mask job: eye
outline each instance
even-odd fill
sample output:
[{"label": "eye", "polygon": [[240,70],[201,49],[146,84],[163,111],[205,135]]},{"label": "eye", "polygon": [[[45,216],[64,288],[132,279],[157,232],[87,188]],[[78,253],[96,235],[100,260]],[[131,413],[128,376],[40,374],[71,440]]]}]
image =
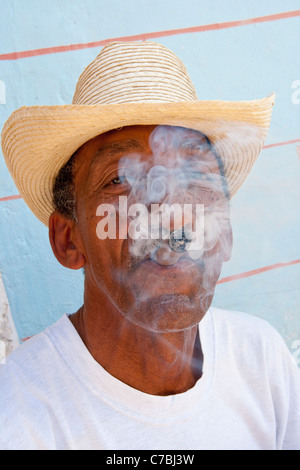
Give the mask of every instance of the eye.
[{"label": "eye", "polygon": [[208,181],[212,181],[212,180],[211,176],[205,173],[199,172],[194,172],[193,175],[194,173],[194,178],[198,179],[199,180]]},{"label": "eye", "polygon": [[181,178],[184,179],[188,180],[186,181],[197,180],[205,180],[207,179],[207,175],[200,171],[192,170],[190,170],[183,174]]},{"label": "eye", "polygon": [[114,178],[113,178],[110,183],[110,184],[115,185],[123,184],[124,183],[126,179],[125,176],[119,176]]},{"label": "eye", "polygon": [[201,172],[199,171],[191,171],[189,174],[190,177],[192,178],[201,179],[205,179],[206,176]]}]

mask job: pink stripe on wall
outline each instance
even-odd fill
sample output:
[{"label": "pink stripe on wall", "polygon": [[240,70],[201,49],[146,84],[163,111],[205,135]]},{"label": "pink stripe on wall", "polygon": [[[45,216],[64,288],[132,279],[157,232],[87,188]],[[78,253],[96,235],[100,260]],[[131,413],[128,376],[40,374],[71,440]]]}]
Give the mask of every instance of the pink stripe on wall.
[{"label": "pink stripe on wall", "polygon": [[2,202],[18,199],[22,199],[22,196],[18,195],[11,195],[13,196],[8,196],[0,198],[0,202]]},{"label": "pink stripe on wall", "polygon": [[296,139],[294,140],[286,141],[277,143],[269,144],[270,145],[266,145],[262,148],[266,149],[278,146],[286,145],[300,142],[300,139]]},{"label": "pink stripe on wall", "polygon": [[135,41],[152,39],[176,35],[225,29],[260,23],[273,21],[300,16],[300,10],[294,10],[296,11],[291,11],[258,17],[240,20],[196,26],[192,27],[147,33],[129,36],[118,37],[92,42],[57,46],[45,48],[23,51],[0,54],[0,60],[15,60],[30,57],[77,50],[102,46],[110,42],[119,41]]},{"label": "pink stripe on wall", "polygon": [[272,270],[285,267],[291,266],[300,263],[300,259],[297,259],[292,261],[283,263],[279,263],[263,267],[253,270],[226,277],[219,280],[217,284],[220,284],[233,281],[245,278],[259,274]]}]

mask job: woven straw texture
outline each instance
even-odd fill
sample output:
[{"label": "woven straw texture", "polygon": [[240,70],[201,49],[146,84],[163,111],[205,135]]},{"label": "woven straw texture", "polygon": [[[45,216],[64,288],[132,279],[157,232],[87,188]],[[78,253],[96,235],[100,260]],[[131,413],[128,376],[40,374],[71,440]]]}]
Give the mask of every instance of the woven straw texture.
[{"label": "woven straw texture", "polygon": [[261,150],[270,124],[274,94],[264,99],[237,102],[223,101],[199,101],[192,83],[183,64],[171,51],[159,44],[151,42],[139,43],[112,43],[105,46],[97,57],[84,71],[78,79],[72,105],[22,107],[14,112],[5,123],[2,133],[2,150],[9,170],[22,197],[36,216],[46,225],[53,210],[52,199],[52,189],[55,178],[59,170],[82,144],[102,133],[125,126],[158,124],[184,127],[200,131],[208,136],[222,159],[231,197],[236,193],[249,173]]}]

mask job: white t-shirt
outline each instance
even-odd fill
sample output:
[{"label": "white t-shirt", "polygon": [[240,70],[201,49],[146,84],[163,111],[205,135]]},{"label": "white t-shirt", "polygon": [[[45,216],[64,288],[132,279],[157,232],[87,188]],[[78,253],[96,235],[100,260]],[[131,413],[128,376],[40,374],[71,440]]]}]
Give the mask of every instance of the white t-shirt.
[{"label": "white t-shirt", "polygon": [[204,356],[203,376],[193,388],[182,394],[166,396],[155,396],[141,392],[123,383],[106,372],[90,355],[68,317],[64,315],[57,323],[25,343],[8,356],[6,365],[0,366],[0,449],[38,449],[175,450],[259,450],[300,450],[300,371],[280,336],[267,322],[246,314],[211,308],[200,324],[200,335]]}]

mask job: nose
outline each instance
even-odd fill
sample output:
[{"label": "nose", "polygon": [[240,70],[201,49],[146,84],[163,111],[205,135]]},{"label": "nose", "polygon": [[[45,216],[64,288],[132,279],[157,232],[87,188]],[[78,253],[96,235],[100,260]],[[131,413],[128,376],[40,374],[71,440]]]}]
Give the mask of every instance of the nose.
[{"label": "nose", "polygon": [[156,219],[154,230],[156,231],[161,229],[162,237],[167,240],[161,244],[161,248],[157,252],[157,259],[162,260],[164,264],[172,264],[177,261],[176,253],[180,254],[186,251],[192,239],[191,233],[187,227],[192,227],[192,215],[191,211],[185,209],[186,196],[185,191],[178,183],[178,169],[168,169],[161,165],[155,165],[149,171],[147,178],[147,196],[148,204],[161,202],[159,212],[161,215],[161,219]]},{"label": "nose", "polygon": [[172,231],[169,239],[168,243],[161,242],[161,243],[156,249],[154,254],[154,258],[157,263],[164,266],[170,266],[176,264],[186,251],[187,251],[192,239],[191,235],[183,228],[180,229]]}]

